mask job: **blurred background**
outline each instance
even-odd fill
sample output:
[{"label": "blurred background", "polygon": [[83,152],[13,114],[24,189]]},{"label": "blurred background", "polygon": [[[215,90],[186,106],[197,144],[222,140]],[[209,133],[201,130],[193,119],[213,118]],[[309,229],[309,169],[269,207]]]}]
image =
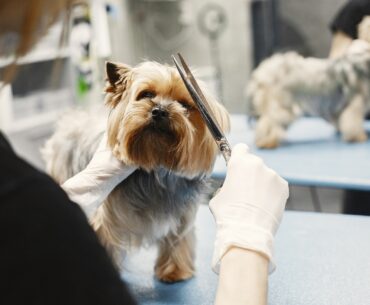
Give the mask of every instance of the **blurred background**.
[{"label": "blurred background", "polygon": [[[154,60],[163,63],[171,63],[170,55],[180,51],[190,64],[195,67],[200,78],[208,82],[222,102],[231,113],[246,113],[246,101],[243,93],[252,69],[264,58],[278,51],[296,50],[305,56],[328,57],[331,39],[329,24],[345,0],[123,0],[96,0],[87,5],[80,5],[74,9],[69,26],[69,39],[61,44],[62,23],[56,24],[29,55],[19,60],[18,74],[12,84],[1,91],[0,126],[9,136],[17,151],[37,167],[43,170],[43,164],[39,152],[40,147],[51,133],[58,116],[69,107],[77,105],[83,107],[96,103],[103,103],[104,67],[105,59],[134,65],[144,60]],[[300,210],[315,210],[311,190],[304,187],[292,187],[288,208]],[[340,212],[342,191],[321,188],[317,194],[320,200],[326,202],[323,210],[329,212]],[[11,58],[0,58],[0,67],[3,72]]]}]

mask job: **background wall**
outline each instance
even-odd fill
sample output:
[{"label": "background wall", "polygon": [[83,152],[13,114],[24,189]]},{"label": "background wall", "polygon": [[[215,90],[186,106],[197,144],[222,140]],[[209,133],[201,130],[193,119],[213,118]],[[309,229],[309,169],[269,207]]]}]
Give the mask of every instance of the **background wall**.
[{"label": "background wall", "polygon": [[301,50],[306,55],[320,57],[327,57],[330,47],[331,33],[328,27],[340,8],[347,0],[279,0],[279,10],[281,22],[282,39],[289,40],[289,36],[298,35],[303,39],[304,46],[297,46],[297,49]]},{"label": "background wall", "polygon": [[[227,1],[217,0],[209,1],[205,0],[159,1],[132,0],[123,2],[122,11],[126,19],[123,27],[112,29],[114,38],[112,40],[114,52],[112,56],[115,60],[135,64],[145,59],[158,60],[156,61],[171,63],[170,55],[180,51],[191,65],[197,67],[207,67],[211,66],[209,39],[199,31],[197,17],[200,10],[209,2],[220,4],[226,12],[227,22],[226,28],[219,38],[221,67],[223,76],[224,102],[228,109],[233,112],[242,112],[246,109],[243,97],[243,89],[250,70],[251,56],[251,51],[249,39],[250,33],[248,6],[248,0],[237,0]],[[181,2],[185,3],[185,12],[181,12]],[[177,18],[183,18],[185,24],[180,25]]]},{"label": "background wall", "polygon": [[[113,54],[112,59],[131,64],[135,64],[147,59],[170,63],[170,55],[180,51],[191,64],[196,67],[206,67],[212,64],[210,57],[210,48],[208,38],[200,32],[197,22],[198,15],[201,9],[209,3],[216,3],[222,6],[225,11],[227,19],[227,25],[219,40],[219,50],[223,80],[223,101],[230,112],[245,112],[246,106],[243,91],[252,67],[251,27],[250,23],[249,0],[116,0],[120,8],[115,20],[112,21],[111,26]],[[328,54],[330,42],[330,33],[328,25],[345,0],[279,0],[282,35],[282,40],[288,40],[298,35],[302,39],[301,46],[295,47],[306,55],[324,57]]]}]

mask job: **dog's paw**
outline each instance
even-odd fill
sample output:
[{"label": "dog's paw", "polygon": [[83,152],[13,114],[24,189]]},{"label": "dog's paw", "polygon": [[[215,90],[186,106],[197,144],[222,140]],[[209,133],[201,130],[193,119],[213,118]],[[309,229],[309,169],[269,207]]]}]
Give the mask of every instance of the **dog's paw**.
[{"label": "dog's paw", "polygon": [[256,126],[255,135],[255,143],[258,148],[271,149],[275,148],[279,146],[280,142],[284,135],[285,131],[284,126],[273,121],[267,117],[262,117],[258,122]]},{"label": "dog's paw", "polygon": [[256,137],[255,143],[258,148],[265,149],[273,149],[278,147],[280,143],[279,139],[277,138],[258,139]]},{"label": "dog's paw", "polygon": [[160,281],[168,283],[172,283],[180,281],[183,281],[192,278],[194,274],[194,270],[192,268],[182,269],[178,267],[175,263],[170,263],[163,266],[156,266],[155,271],[156,276]]},{"label": "dog's paw", "polygon": [[365,131],[360,131],[362,132],[347,134],[343,134],[342,137],[344,141],[349,142],[365,142],[368,138],[368,137]]}]

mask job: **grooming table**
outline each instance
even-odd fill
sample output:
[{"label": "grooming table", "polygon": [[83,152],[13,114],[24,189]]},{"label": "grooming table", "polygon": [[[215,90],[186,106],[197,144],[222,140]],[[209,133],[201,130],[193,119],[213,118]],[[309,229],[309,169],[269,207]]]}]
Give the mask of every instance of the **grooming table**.
[{"label": "grooming table", "polygon": [[[325,187],[329,187],[347,189],[370,190],[370,141],[363,143],[346,143],[342,141],[333,126],[318,118],[303,118],[295,122],[288,130],[285,141],[277,149],[269,150],[257,149],[254,144],[254,133],[252,129],[249,125],[247,117],[243,115],[232,115],[231,120],[231,132],[228,137],[232,146],[239,142],[243,142],[249,145],[252,152],[259,156],[273,169],[283,177],[291,184],[296,185]],[[224,179],[226,172],[226,166],[224,161],[220,156],[216,162],[212,177],[218,179]],[[370,121],[366,121],[365,125],[368,135],[370,131]]]},{"label": "grooming table", "polygon": [[[360,305],[370,305],[370,244],[369,240],[370,224],[370,217],[300,212],[286,212],[276,238],[276,256],[277,270],[270,276],[269,291],[269,305],[324,305],[328,304],[343,305],[353,304]],[[144,250],[129,260],[123,278],[128,284],[133,294],[141,305],[212,305],[215,296],[217,284],[217,277],[211,270],[211,261],[215,231],[215,227],[213,218],[207,206],[201,206],[196,222],[197,230],[197,273],[195,277],[187,281],[174,284],[165,284],[156,280],[153,275],[153,269],[156,251],[154,249]]]}]

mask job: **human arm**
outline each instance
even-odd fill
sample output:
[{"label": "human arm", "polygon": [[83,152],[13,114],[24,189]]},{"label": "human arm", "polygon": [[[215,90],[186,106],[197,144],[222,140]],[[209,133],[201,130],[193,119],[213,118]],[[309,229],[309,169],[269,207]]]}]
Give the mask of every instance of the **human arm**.
[{"label": "human arm", "polygon": [[218,287],[215,304],[218,305],[230,304],[237,305],[263,305],[267,304],[268,270],[268,266],[269,262],[267,258],[257,252],[245,249],[233,247],[224,255],[221,262]]},{"label": "human arm", "polygon": [[137,169],[133,166],[128,166],[121,162],[113,156],[112,152],[107,145],[107,137],[104,135],[96,152],[86,168],[79,173],[72,177],[62,184],[62,187],[68,195],[71,200],[79,204],[84,211],[88,218],[91,218],[99,206],[116,186]]},{"label": "human arm", "polygon": [[345,54],[353,41],[353,39],[345,33],[341,31],[336,31],[333,35],[331,45],[329,56],[329,58],[334,59],[338,58]]},{"label": "human arm", "polygon": [[239,144],[234,147],[228,166],[226,178],[223,186],[216,196],[209,203],[217,225],[217,231],[212,265],[214,270],[220,274],[216,300],[216,305],[231,304],[267,304],[267,282],[268,272],[274,271],[273,252],[274,236],[279,226],[289,193],[287,182],[266,166],[261,159],[249,153],[246,145]]},{"label": "human arm", "polygon": [[351,0],[346,3],[339,11],[333,20],[330,26],[333,35],[329,57],[334,59],[339,57],[346,53],[347,50],[353,40],[358,38],[358,26],[365,16],[370,15],[370,2],[367,0]]}]

